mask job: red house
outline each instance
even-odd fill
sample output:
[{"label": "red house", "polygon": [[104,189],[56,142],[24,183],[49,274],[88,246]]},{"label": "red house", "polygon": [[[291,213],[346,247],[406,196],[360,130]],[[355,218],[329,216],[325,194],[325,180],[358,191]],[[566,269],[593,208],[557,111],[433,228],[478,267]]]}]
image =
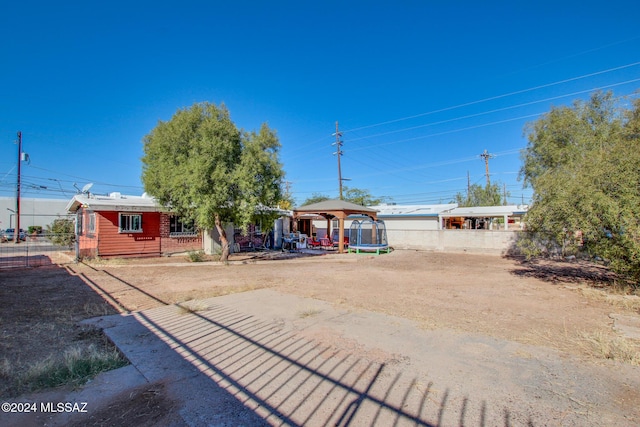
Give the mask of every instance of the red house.
[{"label": "red house", "polygon": [[175,253],[202,249],[202,235],[187,224],[182,223],[179,218],[158,204],[155,199],[146,195],[140,196],[129,196],[118,193],[112,193],[107,196],[99,196],[88,193],[76,194],[67,205],[67,211],[76,214],[76,255],[79,259],[100,257],[104,258],[117,257],[144,257],[168,255]]}]

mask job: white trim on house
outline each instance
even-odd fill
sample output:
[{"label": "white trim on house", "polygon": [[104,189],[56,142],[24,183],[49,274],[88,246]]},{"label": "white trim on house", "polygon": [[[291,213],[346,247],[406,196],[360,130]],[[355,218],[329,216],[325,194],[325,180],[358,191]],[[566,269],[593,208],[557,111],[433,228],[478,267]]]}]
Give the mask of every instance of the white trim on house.
[{"label": "white trim on house", "polygon": [[156,199],[145,195],[141,196],[135,196],[123,195],[120,193],[112,193],[107,196],[101,196],[90,194],[76,194],[67,205],[66,209],[70,212],[75,212],[82,207],[86,209],[98,211],[146,212],[162,212],[167,210],[157,203]]}]

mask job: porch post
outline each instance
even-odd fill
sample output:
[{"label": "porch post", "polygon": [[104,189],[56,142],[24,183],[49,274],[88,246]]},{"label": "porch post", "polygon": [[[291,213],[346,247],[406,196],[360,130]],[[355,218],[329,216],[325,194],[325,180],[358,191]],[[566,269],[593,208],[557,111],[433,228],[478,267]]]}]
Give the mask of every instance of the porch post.
[{"label": "porch post", "polygon": [[331,245],[332,243],[331,241],[332,237],[332,233],[330,228],[331,224],[331,219],[328,217],[326,217],[327,224],[326,231],[327,236],[326,236],[330,241]]},{"label": "porch post", "polygon": [[338,253],[344,253],[344,218],[340,216],[339,221],[339,236],[338,249]]}]

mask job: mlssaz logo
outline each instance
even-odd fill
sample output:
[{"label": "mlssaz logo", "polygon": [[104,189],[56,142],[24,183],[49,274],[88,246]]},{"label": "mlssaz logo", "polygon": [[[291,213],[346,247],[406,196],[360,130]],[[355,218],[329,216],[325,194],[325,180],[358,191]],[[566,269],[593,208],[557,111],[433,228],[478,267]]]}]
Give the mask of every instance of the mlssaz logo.
[{"label": "mlssaz logo", "polygon": [[87,402],[73,402],[75,403],[67,402],[41,402],[41,412],[54,413],[86,413]]}]

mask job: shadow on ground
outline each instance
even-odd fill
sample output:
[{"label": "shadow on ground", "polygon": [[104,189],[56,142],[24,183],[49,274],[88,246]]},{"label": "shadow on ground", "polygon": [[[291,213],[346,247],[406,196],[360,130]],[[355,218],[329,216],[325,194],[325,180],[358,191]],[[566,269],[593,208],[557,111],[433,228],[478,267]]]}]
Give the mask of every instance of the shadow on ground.
[{"label": "shadow on ground", "polygon": [[595,287],[605,287],[614,283],[616,277],[607,267],[583,261],[575,261],[571,262],[546,259],[539,259],[527,260],[522,258],[518,260],[518,267],[512,271],[512,274],[522,277],[530,277],[553,283],[582,283],[586,282]]},{"label": "shadow on ground", "polygon": [[[164,381],[175,398],[180,401],[180,414],[188,425],[286,425],[290,426],[409,425],[426,426],[453,425],[511,425],[515,418],[520,425],[534,425],[531,420],[521,414],[516,415],[507,408],[488,408],[485,401],[474,401],[447,389],[434,389],[432,382],[406,375],[394,361],[382,362],[357,356],[353,353],[303,337],[277,322],[264,321],[212,301],[205,306],[194,306],[187,302],[134,313],[128,316],[110,316],[100,320],[105,331],[138,370],[151,382]],[[144,292],[139,288],[109,272],[101,271],[133,291]],[[158,298],[145,291],[146,296],[160,302]],[[95,280],[89,283],[95,290],[98,285]]]}]

